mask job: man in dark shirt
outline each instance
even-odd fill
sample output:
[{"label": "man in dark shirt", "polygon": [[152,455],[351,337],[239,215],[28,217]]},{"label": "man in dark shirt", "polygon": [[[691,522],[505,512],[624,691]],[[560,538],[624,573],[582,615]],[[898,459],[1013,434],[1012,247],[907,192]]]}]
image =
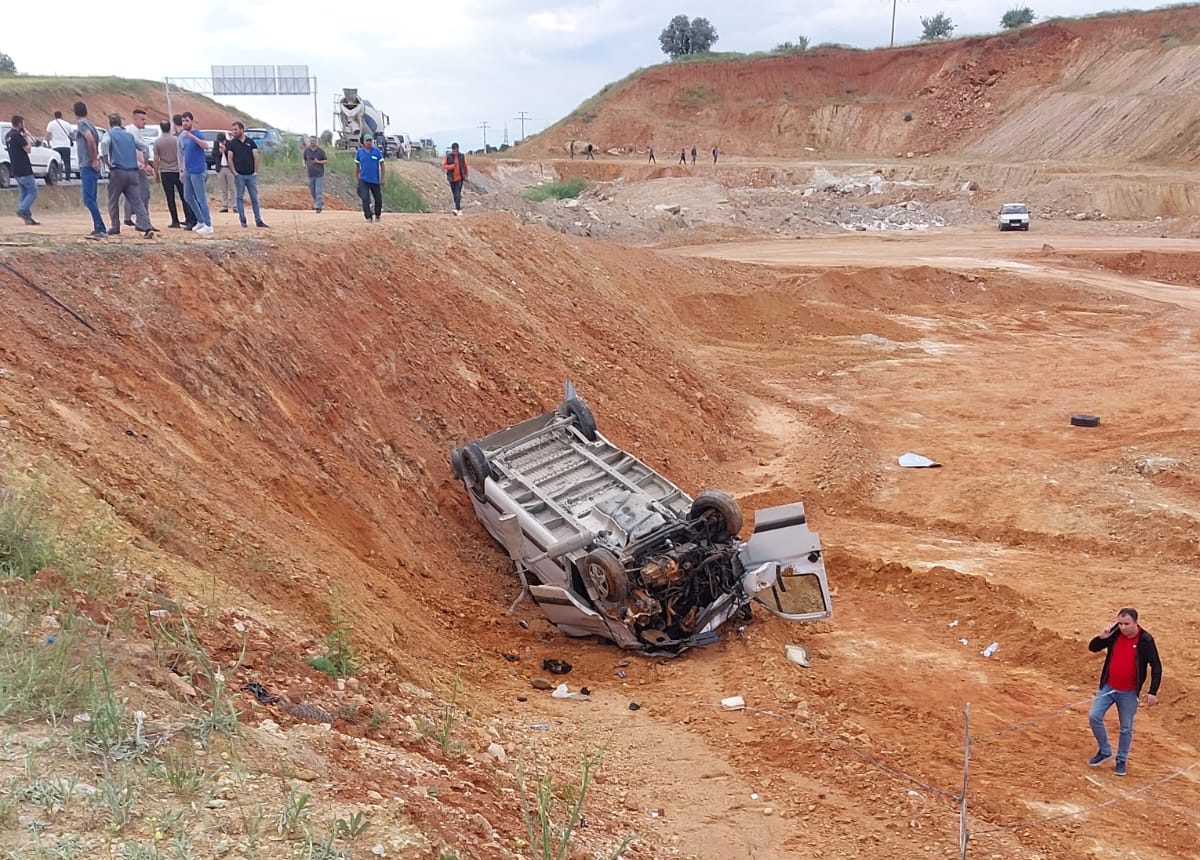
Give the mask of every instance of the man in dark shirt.
[{"label": "man in dark shirt", "polygon": [[259,165],[259,153],[255,142],[246,136],[244,124],[239,121],[234,121],[231,126],[233,137],[226,142],[227,152],[231,155],[235,181],[236,208],[242,228],[247,227],[247,222],[244,206],[245,191],[249,191],[256,226],[263,228],[269,227],[262,219],[258,195],[257,176]]},{"label": "man in dark shirt", "polygon": [[317,137],[311,136],[303,153],[303,159],[306,166],[309,190],[312,197],[315,211],[319,214],[323,209],[324,174],[327,157],[325,151],[321,148]]},{"label": "man in dark shirt", "polygon": [[1116,621],[1089,642],[1089,652],[1107,651],[1100,678],[1100,686],[1089,713],[1089,723],[1098,744],[1098,752],[1087,761],[1090,766],[1097,767],[1113,755],[1104,723],[1105,714],[1114,703],[1118,710],[1120,730],[1114,773],[1119,777],[1127,774],[1127,760],[1132,743],[1134,717],[1138,708],[1140,692],[1148,673],[1150,682],[1146,700],[1147,707],[1156,705],[1162,674],[1162,668],[1154,638],[1138,625],[1138,612],[1132,608],[1122,608],[1118,612]]},{"label": "man in dark shirt", "polygon": [[24,127],[24,117],[15,114],[12,118],[12,129],[7,133],[4,142],[9,158],[12,177],[20,189],[21,193],[16,212],[26,225],[35,226],[39,224],[32,216],[32,206],[38,195],[38,191],[30,158],[32,142]]}]

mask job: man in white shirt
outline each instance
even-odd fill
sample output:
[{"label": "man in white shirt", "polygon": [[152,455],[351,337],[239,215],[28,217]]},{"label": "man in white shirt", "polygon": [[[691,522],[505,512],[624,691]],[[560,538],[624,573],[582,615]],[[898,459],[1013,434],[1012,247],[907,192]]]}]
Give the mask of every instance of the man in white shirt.
[{"label": "man in white shirt", "polygon": [[[142,199],[143,205],[149,212],[149,199],[150,195],[149,178],[153,173],[153,152],[149,145],[145,142],[142,131],[146,126],[147,112],[141,108],[134,108],[132,115],[132,122],[124,127],[133,137],[138,150],[144,158],[143,164],[139,166],[138,193]],[[134,226],[133,217],[134,213],[127,199],[126,204],[126,216],[124,222],[125,226]]]},{"label": "man in white shirt", "polygon": [[75,126],[64,119],[61,111],[55,110],[53,118],[47,126],[47,138],[50,142],[50,146],[58,152],[62,160],[65,180],[72,177],[71,156],[72,144],[75,138]]}]

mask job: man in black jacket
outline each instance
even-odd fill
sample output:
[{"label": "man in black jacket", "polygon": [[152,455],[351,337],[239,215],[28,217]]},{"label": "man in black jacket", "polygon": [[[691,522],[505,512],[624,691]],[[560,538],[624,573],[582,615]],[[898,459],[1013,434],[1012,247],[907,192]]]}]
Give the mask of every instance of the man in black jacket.
[{"label": "man in black jacket", "polygon": [[1100,678],[1100,685],[1089,714],[1089,723],[1098,744],[1098,752],[1087,761],[1090,766],[1098,766],[1113,755],[1104,723],[1105,712],[1113,705],[1117,706],[1120,728],[1114,774],[1125,777],[1127,770],[1127,760],[1133,736],[1133,722],[1138,706],[1141,690],[1149,670],[1150,684],[1146,699],[1147,706],[1155,706],[1162,675],[1162,667],[1153,636],[1139,626],[1137,609],[1121,608],[1116,621],[1089,642],[1089,651],[1094,653],[1104,650],[1106,655]]}]

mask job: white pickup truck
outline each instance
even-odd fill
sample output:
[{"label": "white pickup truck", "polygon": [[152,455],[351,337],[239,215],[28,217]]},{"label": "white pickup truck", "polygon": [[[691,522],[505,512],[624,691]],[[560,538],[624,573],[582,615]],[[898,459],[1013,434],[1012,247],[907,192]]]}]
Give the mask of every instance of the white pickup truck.
[{"label": "white pickup truck", "polygon": [[454,472],[464,484],[478,518],[513,559],[524,589],[550,620],[569,636],[601,636],[624,648],[669,655],[717,640],[717,628],[736,615],[748,619],[752,601],[785,620],[804,621],[830,617],[831,603],[819,538],[807,525],[802,502],[757,510],[751,537],[741,541],[742,512],[730,495],[709,489],[693,499],[642,461],[615,446],[597,431],[593,415],[568,382],[566,396],[559,408],[455,448],[450,456]]},{"label": "white pickup truck", "polygon": [[1019,203],[1007,203],[1002,206],[998,216],[998,226],[1001,231],[1012,230],[1021,230],[1028,231],[1030,223],[1030,212],[1027,204]]}]

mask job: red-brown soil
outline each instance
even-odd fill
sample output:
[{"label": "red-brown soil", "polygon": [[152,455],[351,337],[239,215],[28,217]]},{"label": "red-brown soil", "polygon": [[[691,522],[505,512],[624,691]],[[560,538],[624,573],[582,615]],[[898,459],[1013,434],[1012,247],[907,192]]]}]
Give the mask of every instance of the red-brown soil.
[{"label": "red-brown soil", "polygon": [[570,138],[590,141],[600,148],[644,151],[653,144],[662,163],[673,163],[680,148],[697,146],[704,162],[715,144],[729,156],[888,156],[952,152],[1013,162],[1037,158],[1193,162],[1200,147],[1200,110],[1195,99],[1180,97],[1195,87],[1200,73],[1200,8],[1194,5],[1158,11],[1076,20],[1054,20],[1008,33],[870,51],[822,47],[805,54],[754,59],[658,65],[635,75],[515,151],[562,155]]},{"label": "red-brown soil", "polygon": [[[1043,235],[1012,252],[974,232],[922,237],[899,264],[895,239],[857,236],[778,245],[797,255],[781,269],[569,239],[498,215],[409,217],[366,228],[353,213],[326,212],[256,241],[178,239],[8,254],[5,259],[89,321],[93,332],[5,272],[0,399],[6,463],[43,463],[112,510],[149,591],[220,609],[201,623],[201,638],[227,665],[250,642],[235,682],[251,681],[334,714],[333,733],[313,733],[289,711],[241,697],[251,758],[269,761],[278,742],[319,797],[391,820],[379,797],[404,799],[403,824],[463,857],[520,856],[524,829],[511,770],[483,753],[494,739],[529,767],[540,761],[568,782],[583,750],[608,745],[578,846],[596,854],[637,833],[631,857],[945,857],[956,847],[964,706],[970,702],[973,744],[969,812],[975,853],[1051,858],[1113,856],[1136,833],[1142,858],[1188,857],[1197,842],[1195,769],[1200,741],[1188,655],[1200,647],[1193,565],[1199,548],[1196,424],[1186,393],[1197,385],[1195,310],[1137,295],[1144,281],[1124,277],[1148,241],[1091,234],[1114,251],[1095,255],[1066,235]],[[605,432],[690,489],[727,486],[750,508],[802,497],[826,544],[837,613],[831,622],[796,627],[760,616],[744,633],[672,661],[623,658],[612,646],[563,638],[528,604],[505,617],[517,589],[508,563],[478,525],[445,459],[451,445],[552,406],[568,376],[589,399]],[[1168,661],[1161,705],[1141,711],[1130,778],[1083,766],[1092,746],[1083,711],[1099,668],[1085,643],[1126,602],[1140,606]],[[304,664],[336,619],[349,620],[365,669],[345,691]],[[571,661],[571,687],[591,686],[591,703],[558,702],[528,686],[547,656]],[[460,753],[444,754],[408,717],[436,719],[458,683]],[[1156,271],[1191,272],[1199,247],[1179,239],[1153,263]],[[944,462],[942,470],[898,470],[894,457],[912,448]],[[782,646],[799,640],[814,651],[812,671],[787,664]],[[1177,465],[1156,475],[1138,471],[1144,457],[1170,457]],[[1069,427],[1074,410],[1103,415],[1095,431]],[[976,244],[976,260],[930,267],[920,259],[947,259]],[[143,684],[178,686],[144,658]],[[722,714],[717,701],[736,692],[752,707]],[[1047,262],[1040,241],[1063,249]]]}]

